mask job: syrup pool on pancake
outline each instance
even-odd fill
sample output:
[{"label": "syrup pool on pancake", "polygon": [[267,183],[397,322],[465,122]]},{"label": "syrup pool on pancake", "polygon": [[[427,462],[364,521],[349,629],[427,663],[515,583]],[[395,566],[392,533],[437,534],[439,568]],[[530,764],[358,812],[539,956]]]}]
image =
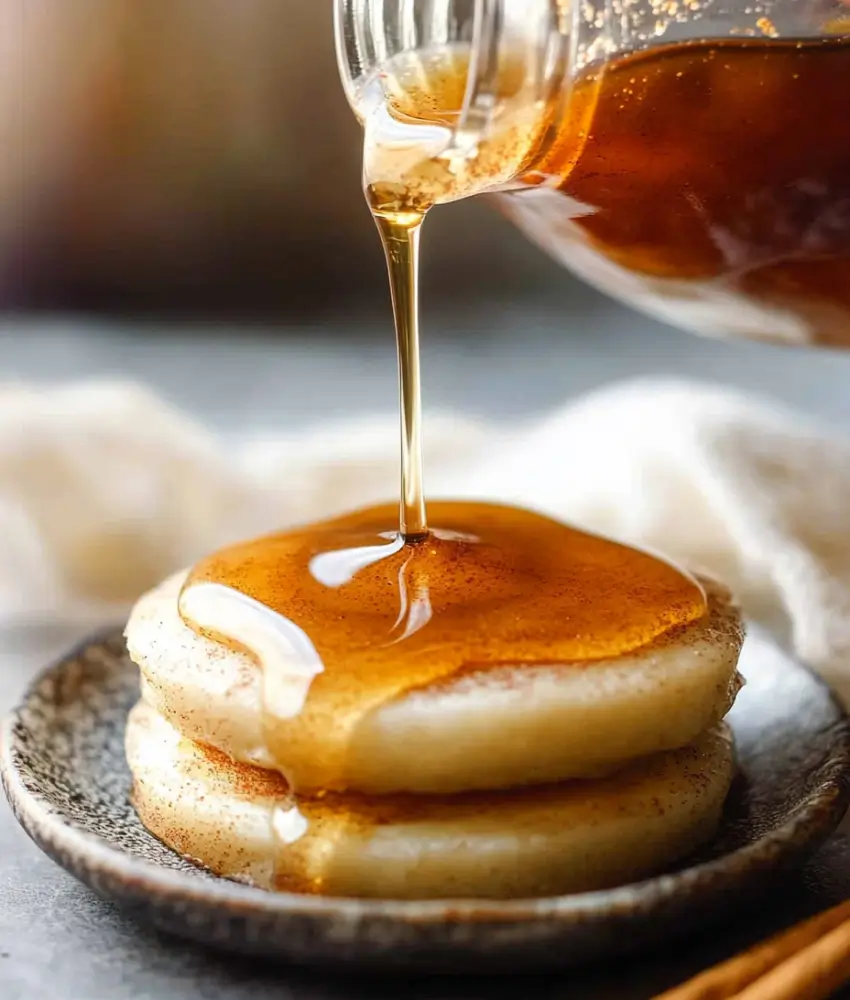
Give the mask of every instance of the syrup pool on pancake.
[{"label": "syrup pool on pancake", "polygon": [[702,620],[708,607],[703,589],[693,578],[656,557],[517,508],[482,504],[438,503],[431,506],[433,526],[426,538],[408,544],[391,527],[395,511],[391,506],[372,508],[322,523],[232,546],[200,561],[189,574],[180,594],[180,613],[190,628],[256,656],[263,675],[264,739],[270,758],[296,791],[343,790],[351,787],[347,772],[348,749],[364,716],[405,693],[467,674],[479,676],[493,669],[558,665],[563,672],[631,654],[674,629]]},{"label": "syrup pool on pancake", "polygon": [[[699,577],[709,607],[706,615],[688,625],[673,627],[629,654],[572,664],[522,663],[468,669],[394,697],[362,715],[346,743],[344,786],[373,796],[396,793],[445,794],[594,777],[610,772],[633,758],[685,746],[724,717],[739,687],[736,666],[742,639],[740,615],[728,591],[716,581]],[[186,737],[216,748],[236,762],[274,770],[278,768],[266,744],[268,714],[264,712],[265,672],[257,657],[233,643],[225,644],[186,625],[176,607],[189,573],[181,570],[138,600],[126,627],[128,651],[141,670],[142,698]],[[335,777],[322,763],[331,761],[336,738],[332,724],[303,731],[299,756],[308,762],[320,789]],[[281,676],[295,687],[300,705],[314,672],[302,673],[297,662]],[[222,588],[231,610],[242,598]],[[393,610],[385,626],[390,629],[397,617]],[[274,620],[270,612],[263,612],[263,622]]]}]

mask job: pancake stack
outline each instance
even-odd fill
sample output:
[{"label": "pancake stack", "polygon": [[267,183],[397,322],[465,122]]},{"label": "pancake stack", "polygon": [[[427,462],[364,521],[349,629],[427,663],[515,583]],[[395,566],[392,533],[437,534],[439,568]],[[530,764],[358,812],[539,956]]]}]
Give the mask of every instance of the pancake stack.
[{"label": "pancake stack", "polygon": [[[141,598],[125,629],[128,649],[142,676],[142,698],[130,715],[125,746],[134,781],[134,804],[144,825],[176,852],[220,875],[262,887],[339,896],[394,898],[529,897],[605,888],[647,876],[681,858],[714,835],[734,772],[733,743],[724,719],[740,686],[737,664],[743,636],[739,612],[724,587],[702,578],[709,610],[703,619],[669,631],[628,655],[586,664],[517,665],[464,673],[380,705],[362,716],[347,750],[345,787],[331,790],[299,779],[295,795],[268,750],[262,668],[251,652],[189,628],[178,611],[178,596],[186,574],[181,572]],[[317,783],[322,776],[323,738],[319,728],[298,751]]]}]

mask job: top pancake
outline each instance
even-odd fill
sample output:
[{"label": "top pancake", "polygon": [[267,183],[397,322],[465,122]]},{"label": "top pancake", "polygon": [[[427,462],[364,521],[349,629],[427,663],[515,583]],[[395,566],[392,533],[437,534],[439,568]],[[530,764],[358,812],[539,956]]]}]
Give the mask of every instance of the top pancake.
[{"label": "top pancake", "polygon": [[739,687],[736,668],[743,637],[740,616],[725,588],[702,578],[708,600],[708,613],[704,619],[668,632],[629,655],[575,666],[568,664],[507,666],[463,674],[403,695],[363,715],[350,742],[344,776],[324,766],[321,732],[298,748],[292,760],[275,762],[266,749],[263,733],[261,669],[252,654],[224,645],[189,629],[178,613],[177,598],[186,573],[175,575],[138,600],[125,629],[130,656],[141,668],[144,698],[185,736],[213,746],[241,762],[284,771],[300,790],[350,790],[378,794],[394,792],[449,793],[477,789],[496,789],[600,775],[636,757],[684,746],[727,714]]}]

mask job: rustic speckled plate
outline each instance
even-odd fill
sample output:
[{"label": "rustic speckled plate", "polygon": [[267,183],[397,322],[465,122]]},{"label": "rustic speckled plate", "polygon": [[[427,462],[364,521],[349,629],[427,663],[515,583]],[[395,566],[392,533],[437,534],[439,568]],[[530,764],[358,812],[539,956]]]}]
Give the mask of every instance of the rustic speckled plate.
[{"label": "rustic speckled plate", "polygon": [[143,830],[128,802],[130,780],[122,752],[125,715],[139,693],[136,672],[126,657],[120,633],[93,637],[47,671],[4,725],[2,733],[2,779],[15,815],[34,841],[51,857],[99,893],[166,930],[226,949],[305,962],[339,962],[454,969],[537,968],[567,965],[631,951],[688,931],[755,897],[783,867],[800,861],[837,826],[850,800],[850,730],[847,719],[823,683],[760,637],[748,640],[741,666],[748,682],[730,718],[736,734],[741,770],[716,841],[702,855],[668,874],[616,890],[537,900],[392,902],[350,900],[267,893],[215,878],[182,860]]}]

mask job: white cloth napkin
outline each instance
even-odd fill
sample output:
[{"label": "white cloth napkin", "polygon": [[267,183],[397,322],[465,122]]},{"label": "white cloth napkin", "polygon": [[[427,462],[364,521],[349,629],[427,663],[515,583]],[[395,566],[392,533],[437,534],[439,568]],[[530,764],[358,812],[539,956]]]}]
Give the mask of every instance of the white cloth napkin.
[{"label": "white cloth napkin", "polygon": [[[776,406],[716,387],[646,380],[613,386],[569,405],[540,421],[509,430],[442,413],[426,420],[427,485],[432,495],[502,499],[517,502],[661,552],[722,577],[737,593],[750,616],[774,629],[799,656],[835,684],[850,702],[850,440]],[[349,422],[302,435],[230,447],[138,385],[112,382],[53,388],[13,386],[0,389],[0,620],[62,618],[84,623],[119,618],[140,592],[209,549],[239,537],[309,520],[355,505],[398,496],[398,431],[394,415]]]}]

